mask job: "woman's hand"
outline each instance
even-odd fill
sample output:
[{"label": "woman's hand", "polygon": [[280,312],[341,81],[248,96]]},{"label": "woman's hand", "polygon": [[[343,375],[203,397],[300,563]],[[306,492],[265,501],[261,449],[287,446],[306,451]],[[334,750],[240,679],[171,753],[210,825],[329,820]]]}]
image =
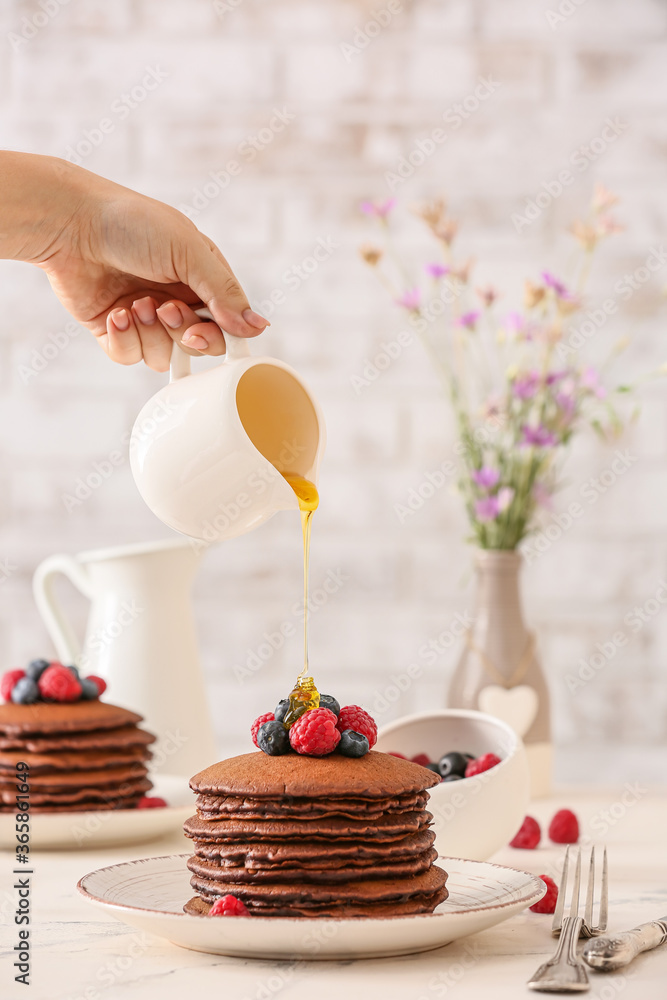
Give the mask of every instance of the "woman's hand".
[{"label": "woman's hand", "polygon": [[[225,353],[223,329],[238,337],[257,336],[269,323],[252,310],[228,263],[216,246],[179,211],[59,159],[4,152],[0,156],[0,181],[8,180],[0,197],[4,209],[9,194],[9,218],[15,221],[18,232],[9,234],[10,252],[3,248],[0,236],[0,254],[33,263],[45,271],[56,294],[68,311],[94,334],[111,359],[122,364],[135,364],[143,359],[149,367],[161,372],[169,368],[173,339],[180,342],[194,353],[217,355]],[[203,322],[192,309],[206,305],[216,322]],[[36,218],[24,220],[21,215],[33,212]]]}]

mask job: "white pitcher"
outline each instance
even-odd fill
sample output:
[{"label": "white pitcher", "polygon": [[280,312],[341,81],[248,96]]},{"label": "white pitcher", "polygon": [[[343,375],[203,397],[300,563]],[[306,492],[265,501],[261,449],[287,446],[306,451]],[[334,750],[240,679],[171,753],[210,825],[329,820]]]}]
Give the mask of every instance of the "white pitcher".
[{"label": "white pitcher", "polygon": [[[188,777],[217,759],[213,731],[200,667],[190,593],[200,556],[188,541],[179,539],[91,551],[76,555],[56,554],[41,562],[34,575],[33,588],[37,605],[61,662],[78,665],[82,673],[103,676],[109,687],[104,699],[142,714],[146,727],[159,736],[155,759],[159,770]],[[63,574],[92,602],[84,643],[80,644],[52,591],[55,575]]]},{"label": "white pitcher", "polygon": [[148,506],[165,524],[195,539],[211,542],[240,535],[263,523],[279,510],[297,508],[297,497],[281,473],[294,473],[315,483],[326,436],[320,407],[298,374],[285,363],[269,357],[252,357],[248,340],[226,335],[227,354],[218,366],[192,375],[189,356],[174,342],[170,381],[144,406],[135,423],[130,442],[131,467],[138,489]]}]

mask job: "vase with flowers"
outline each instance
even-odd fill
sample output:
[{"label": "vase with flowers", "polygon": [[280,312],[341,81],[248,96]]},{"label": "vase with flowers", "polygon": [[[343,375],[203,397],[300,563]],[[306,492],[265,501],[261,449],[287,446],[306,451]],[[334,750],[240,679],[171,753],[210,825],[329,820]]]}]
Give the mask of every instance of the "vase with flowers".
[{"label": "vase with flowers", "polygon": [[584,305],[584,290],[596,246],[620,229],[610,213],[616,197],[601,186],[596,187],[587,219],[575,222],[571,230],[579,249],[571,283],[546,270],[536,279],[526,281],[522,308],[499,313],[496,289],[473,287],[472,261],[456,258],[455,243],[458,226],[441,199],[414,210],[435,244],[437,253],[423,263],[423,281],[417,281],[393,241],[394,201],[362,203],[362,209],[380,228],[383,243],[362,246],[361,257],[377,274],[423,344],[443,384],[452,409],[459,438],[460,472],[459,485],[476,551],[477,594],[474,620],[449,686],[449,706],[481,709],[503,717],[522,736],[529,754],[534,794],[546,794],[550,782],[551,744],[548,691],[534,635],[523,619],[519,585],[522,542],[540,526],[542,514],[550,509],[564,455],[574,435],[588,425],[605,438],[617,433],[623,425],[616,408],[616,394],[629,391],[626,385],[609,391],[599,370],[584,362],[570,334],[573,317]]}]

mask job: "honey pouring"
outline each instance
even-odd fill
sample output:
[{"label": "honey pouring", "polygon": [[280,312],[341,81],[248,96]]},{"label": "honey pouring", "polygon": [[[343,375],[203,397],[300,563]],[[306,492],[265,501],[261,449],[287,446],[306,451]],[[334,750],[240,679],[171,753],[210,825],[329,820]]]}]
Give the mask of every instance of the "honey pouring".
[{"label": "honey pouring", "polygon": [[284,478],[292,488],[297,497],[301,516],[303,539],[304,595],[304,662],[303,667],[296,680],[295,685],[289,696],[289,708],[283,720],[283,725],[288,729],[305,711],[319,707],[320,696],[309,670],[308,641],[309,597],[309,562],[312,515],[319,505],[319,495],[316,487],[312,482],[297,474],[283,473]]}]

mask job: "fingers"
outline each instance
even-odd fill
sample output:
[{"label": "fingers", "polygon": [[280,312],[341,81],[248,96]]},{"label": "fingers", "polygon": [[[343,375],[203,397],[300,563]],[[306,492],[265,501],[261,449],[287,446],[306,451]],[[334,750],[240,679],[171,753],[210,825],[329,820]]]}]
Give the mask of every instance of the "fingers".
[{"label": "fingers", "polygon": [[219,356],[224,354],[226,350],[223,332],[216,323],[204,321],[186,304],[177,300],[171,300],[164,303],[157,308],[157,316],[170,337],[187,347],[199,352],[214,356]]},{"label": "fingers", "polygon": [[256,336],[269,325],[269,321],[251,309],[247,297],[225,259],[212,241],[203,236],[194,246],[189,248],[186,263],[187,274],[185,281],[208,307],[221,328],[236,336],[247,337]]},{"label": "fingers", "polygon": [[173,345],[173,341],[166,332],[159,320],[156,309],[157,303],[152,297],[147,296],[132,303],[132,317],[141,342],[143,358],[148,367],[159,372],[165,372],[169,369]]},{"label": "fingers", "polygon": [[139,333],[134,325],[131,312],[127,309],[121,308],[112,310],[107,319],[107,333],[106,338],[100,338],[105,351],[114,362],[125,365],[133,365],[142,360],[143,355]]}]

